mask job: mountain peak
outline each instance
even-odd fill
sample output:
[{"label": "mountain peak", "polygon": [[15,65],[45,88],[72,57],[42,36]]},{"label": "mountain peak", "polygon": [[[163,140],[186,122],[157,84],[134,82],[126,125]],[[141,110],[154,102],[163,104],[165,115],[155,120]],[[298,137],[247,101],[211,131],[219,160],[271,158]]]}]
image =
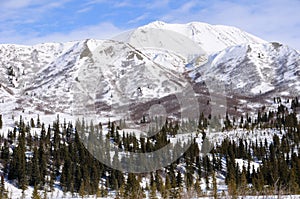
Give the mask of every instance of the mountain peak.
[{"label": "mountain peak", "polygon": [[162,27],[168,23],[161,21],[157,20],[157,21],[152,22],[146,25],[148,27],[153,28],[157,28]]},{"label": "mountain peak", "polygon": [[[228,47],[248,43],[265,43],[267,42],[238,28],[230,26],[220,25],[212,25],[207,23],[199,22],[192,22],[184,24],[172,24],[161,21],[156,21],[143,26],[142,26],[131,32],[134,33],[128,36],[128,42],[132,39],[134,34],[134,39],[144,38],[143,40],[151,38],[158,39],[150,34],[156,34],[157,31],[150,31],[150,29],[159,29],[164,30],[167,35],[166,37],[175,37],[171,32],[178,33],[190,40],[194,42],[202,48],[207,54],[211,54],[223,50]],[[153,41],[149,42],[153,44]],[[148,37],[145,36],[146,33]]]}]

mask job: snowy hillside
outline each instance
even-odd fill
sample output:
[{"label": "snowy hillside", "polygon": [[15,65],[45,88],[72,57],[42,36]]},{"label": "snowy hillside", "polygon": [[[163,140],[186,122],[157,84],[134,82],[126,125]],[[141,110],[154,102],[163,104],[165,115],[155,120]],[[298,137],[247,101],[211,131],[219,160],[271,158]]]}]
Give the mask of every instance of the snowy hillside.
[{"label": "snowy hillside", "polygon": [[228,94],[232,94],[248,96],[257,96],[268,93],[274,93],[274,95],[295,96],[300,89],[300,79],[299,75],[300,67],[300,55],[297,51],[279,43],[269,43],[265,44],[246,44],[230,47],[218,53],[211,55],[207,63],[189,74],[190,76],[195,78],[196,83],[210,79],[217,79],[222,81],[226,85]]},{"label": "snowy hillside", "polygon": [[137,120],[145,110],[145,105],[150,106],[159,102],[171,113],[178,111],[178,103],[174,94],[181,93],[186,90],[186,85],[191,84],[199,95],[199,101],[206,104],[210,94],[198,83],[205,82],[209,77],[221,79],[226,86],[228,96],[234,94],[242,98],[246,96],[260,95],[274,90],[279,94],[293,95],[292,91],[300,89],[298,78],[299,68],[299,53],[284,45],[273,43],[267,43],[261,39],[233,27],[213,25],[197,22],[185,24],[169,24],[162,22],[155,22],[120,35],[112,40],[103,41],[90,39],[81,41],[63,43],[48,43],[31,46],[7,45],[0,45],[0,76],[1,84],[0,103],[1,113],[5,119],[11,121],[12,115],[18,115],[22,112],[28,114],[38,111],[42,114],[50,114],[63,113],[71,115],[96,113],[106,117],[110,115],[112,110],[122,107],[122,113],[127,113],[134,109]]},{"label": "snowy hillside", "polygon": [[144,26],[139,28],[133,32],[137,34],[141,32],[153,29],[158,29],[167,30],[179,33],[184,36],[190,39],[196,43],[208,54],[214,53],[224,49],[227,47],[247,43],[265,43],[267,42],[255,36],[245,32],[237,28],[228,26],[218,25],[212,25],[205,23],[197,22],[193,22],[185,24],[170,24],[159,21],[157,21]]}]

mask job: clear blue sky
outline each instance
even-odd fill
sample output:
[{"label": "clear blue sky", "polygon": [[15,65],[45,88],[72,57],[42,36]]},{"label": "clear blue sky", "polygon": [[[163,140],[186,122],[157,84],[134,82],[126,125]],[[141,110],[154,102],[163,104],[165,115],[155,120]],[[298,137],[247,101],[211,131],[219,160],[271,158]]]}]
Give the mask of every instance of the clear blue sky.
[{"label": "clear blue sky", "polygon": [[93,38],[97,39],[108,38],[120,32],[140,26],[156,20],[160,20],[170,23],[185,23],[193,21],[199,21],[214,24],[219,24],[235,26],[264,39],[270,41],[278,41],[289,45],[300,50],[300,1],[298,0],[227,0],[155,0],[151,1],[147,0],[119,0],[115,1],[111,0],[61,0],[57,1],[53,0],[2,0],[0,3],[0,43],[34,44],[41,42],[63,41],[76,40],[87,38]]}]

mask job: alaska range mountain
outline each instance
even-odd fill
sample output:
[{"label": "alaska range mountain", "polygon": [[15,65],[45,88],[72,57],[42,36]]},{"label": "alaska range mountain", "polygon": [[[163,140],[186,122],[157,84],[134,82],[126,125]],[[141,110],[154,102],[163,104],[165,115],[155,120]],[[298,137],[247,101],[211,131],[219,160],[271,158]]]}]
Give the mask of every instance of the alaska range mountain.
[{"label": "alaska range mountain", "polygon": [[169,24],[157,21],[122,34],[110,40],[99,40],[89,39],[64,43],[46,43],[30,46],[7,44],[0,45],[0,109],[5,118],[11,118],[12,113],[17,115],[23,113],[55,114],[60,113],[72,115],[96,113],[102,117],[111,116],[112,111],[121,110],[120,113],[129,112],[138,120],[142,117],[147,107],[158,103],[166,107],[166,111],[176,115],[179,105],[174,94],[184,92],[187,84],[192,85],[193,91],[198,98],[199,104],[207,104],[213,91],[207,87],[206,81],[223,81],[228,110],[234,112],[234,107],[238,107],[238,112],[258,108],[260,103],[268,103],[273,97],[280,96],[295,97],[300,90],[300,53],[286,45],[274,42],[268,42],[234,27],[207,24],[198,22],[194,22],[186,24]]}]

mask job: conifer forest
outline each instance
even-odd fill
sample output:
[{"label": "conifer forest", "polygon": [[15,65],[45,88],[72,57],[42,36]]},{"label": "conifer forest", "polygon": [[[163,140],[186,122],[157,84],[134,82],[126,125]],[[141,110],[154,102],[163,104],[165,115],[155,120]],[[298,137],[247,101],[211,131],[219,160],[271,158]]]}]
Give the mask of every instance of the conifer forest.
[{"label": "conifer forest", "polygon": [[[59,116],[47,126],[38,114],[26,121],[22,116],[15,118],[15,127],[0,137],[1,150],[0,155],[1,174],[0,189],[0,198],[10,198],[12,194],[4,185],[5,180],[21,190],[33,189],[32,198],[50,198],[52,190],[59,189],[64,193],[74,197],[143,198],[192,198],[203,197],[220,198],[225,197],[236,198],[245,196],[292,195],[300,194],[300,132],[299,109],[300,105],[297,98],[289,99],[283,99],[274,97],[272,108],[264,106],[259,108],[255,114],[246,114],[242,115],[226,114],[222,123],[222,131],[217,135],[209,135],[209,126],[213,118],[209,115],[202,113],[197,121],[186,121],[184,125],[192,123],[197,125],[197,130],[190,140],[190,144],[184,152],[173,162],[164,167],[146,173],[132,173],[112,168],[100,161],[91,151],[110,161],[112,165],[122,165],[127,152],[144,153],[155,151],[171,143],[170,154],[161,154],[161,161],[167,156],[185,147],[186,143],[177,138],[181,123],[173,119],[168,118],[164,121],[152,118],[158,123],[162,123],[158,133],[147,137],[137,136],[133,133],[126,131],[126,120],[110,121],[105,123],[79,118],[73,123]],[[206,140],[210,140],[211,150],[204,154],[201,148]],[[111,153],[100,146],[108,146],[125,152],[119,153]],[[5,121],[0,116],[0,129]],[[144,167],[151,166],[151,161],[146,161]],[[140,124],[147,123],[144,117]]]}]

